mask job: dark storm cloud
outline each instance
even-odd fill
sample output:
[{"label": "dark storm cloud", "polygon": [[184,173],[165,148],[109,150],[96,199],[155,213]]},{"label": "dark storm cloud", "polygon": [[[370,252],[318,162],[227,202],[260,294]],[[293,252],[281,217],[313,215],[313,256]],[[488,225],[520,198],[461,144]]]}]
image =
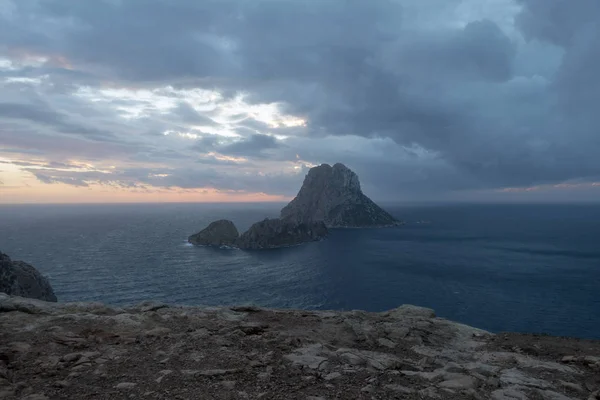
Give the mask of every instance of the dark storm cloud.
[{"label": "dark storm cloud", "polygon": [[[409,0],[347,1],[256,0],[172,1],[145,0],[80,2],[75,0],[9,1],[9,12],[0,15],[0,54],[19,62],[27,62],[27,55],[45,56],[44,65],[19,67],[21,76],[34,76],[32,70],[49,75],[54,95],[68,96],[74,85],[98,86],[103,82],[134,88],[174,87],[180,89],[195,87],[221,92],[222,98],[204,113],[182,102],[167,112],[115,126],[118,139],[125,142],[132,132],[152,132],[147,148],[132,155],[133,160],[169,160],[156,152],[165,145],[164,131],[187,132],[186,124],[222,129],[218,119],[221,105],[243,92],[248,103],[280,103],[282,111],[307,121],[307,127],[276,128],[244,112],[229,117],[228,129],[242,137],[235,139],[203,134],[188,147],[169,135],[174,173],[167,179],[190,188],[191,178],[174,164],[214,165],[216,175],[232,173],[218,170],[220,159],[198,159],[198,152],[213,152],[265,162],[293,161],[299,156],[312,163],[341,161],[353,166],[375,190],[388,197],[410,190],[427,192],[524,186],[578,180],[590,181],[600,176],[600,142],[598,105],[600,101],[600,3],[596,0],[507,0],[488,4],[466,0],[419,2]],[[102,126],[88,126],[71,120],[70,114],[12,103],[0,97],[0,115],[2,119],[25,120],[65,133],[97,138],[105,138],[111,114],[102,112]],[[257,182],[242,174],[235,177],[235,187],[250,187]],[[108,105],[130,107],[139,100],[113,98]],[[210,175],[211,179],[197,179],[204,183],[232,186]],[[501,10],[512,10],[519,5],[521,11],[501,18]],[[289,187],[289,180],[273,178],[273,184]],[[76,108],[76,102],[63,100],[65,107]],[[146,184],[155,184],[142,176],[136,177]],[[196,166],[190,173],[205,176]],[[452,11],[462,4],[461,16]],[[280,141],[269,135],[289,137]]]},{"label": "dark storm cloud", "polygon": [[[224,155],[230,156],[262,158],[273,157],[265,153],[268,151],[278,149],[285,146],[273,136],[258,134],[248,128],[243,137],[235,139],[231,138],[226,140],[213,135],[203,136],[196,141],[192,148],[204,154],[214,152]],[[196,162],[207,163],[239,165],[240,161],[224,160],[217,160],[204,158]],[[247,129],[242,128],[237,128],[237,132],[242,132]]]},{"label": "dark storm cloud", "polygon": [[244,139],[237,141],[231,144],[217,148],[220,153],[230,155],[250,155],[259,156],[266,150],[275,149],[281,146],[277,139],[268,135],[258,134],[254,134]]}]

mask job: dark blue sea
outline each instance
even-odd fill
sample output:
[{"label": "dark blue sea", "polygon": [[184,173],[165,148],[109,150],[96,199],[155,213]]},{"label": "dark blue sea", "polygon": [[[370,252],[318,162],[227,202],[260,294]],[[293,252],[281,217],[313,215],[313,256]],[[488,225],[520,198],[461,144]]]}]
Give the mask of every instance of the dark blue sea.
[{"label": "dark blue sea", "polygon": [[186,244],[186,238],[217,218],[231,218],[242,231],[253,222],[278,213],[280,204],[246,204],[224,205],[190,204],[138,204],[134,205],[36,205],[0,206],[0,249],[15,259],[31,263],[48,276],[60,301],[99,301],[120,305],[152,299],[172,303],[202,305],[253,303],[267,307],[381,311],[407,303],[434,308],[440,316],[492,331],[520,331],[600,339],[600,205],[451,205],[387,206],[388,211],[408,224],[397,228],[332,230],[327,240],[291,248],[251,252],[195,247]]}]

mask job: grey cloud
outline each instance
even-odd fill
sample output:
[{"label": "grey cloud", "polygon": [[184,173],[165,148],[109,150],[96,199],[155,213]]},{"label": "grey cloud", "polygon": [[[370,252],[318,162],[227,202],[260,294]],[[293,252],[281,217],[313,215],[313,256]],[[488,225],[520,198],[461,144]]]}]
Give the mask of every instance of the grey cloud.
[{"label": "grey cloud", "polygon": [[523,7],[523,11],[517,16],[517,23],[521,30],[527,38],[533,38],[554,43],[562,47],[569,48],[579,40],[579,32],[590,26],[597,25],[600,12],[600,3],[594,0],[580,0],[575,3],[567,0],[517,0]]},{"label": "grey cloud", "polygon": [[[600,136],[597,131],[600,121],[596,108],[600,101],[600,51],[600,4],[595,0],[524,0],[479,6],[468,14],[477,16],[473,20],[456,19],[454,11],[461,1],[384,0],[375,2],[326,0],[308,3],[300,0],[263,1],[222,0],[206,1],[179,0],[174,2],[131,0],[126,2],[55,0],[40,2],[26,0],[15,2],[15,17],[0,22],[0,48],[64,57],[75,67],[73,71],[47,64],[37,70],[50,74],[52,82],[62,82],[54,95],[68,96],[70,73],[78,84],[89,81],[92,86],[104,81],[137,87],[197,87],[220,90],[228,100],[241,90],[249,103],[280,102],[285,112],[308,120],[308,127],[273,128],[244,114],[230,117],[242,139],[232,140],[205,135],[188,148],[171,140],[173,158],[156,151],[168,142],[158,134],[149,136],[148,148],[130,156],[139,161],[163,160],[171,165],[212,165],[217,172],[232,165],[198,157],[198,153],[214,152],[256,159],[256,163],[293,161],[296,154],[313,163],[342,161],[354,166],[383,196],[392,197],[407,191],[437,192],[533,185],[599,177]],[[160,132],[192,125],[212,126],[219,109],[204,114],[182,104],[169,115],[132,122],[131,132]],[[54,116],[37,109],[5,110],[5,114],[73,133],[78,127],[66,116]],[[331,136],[345,138],[361,148],[334,148],[325,146]],[[387,153],[364,145],[387,137],[395,143]],[[407,157],[407,149],[422,148],[436,157]],[[87,129],[104,131],[110,120],[109,114],[102,114],[102,126]],[[236,188],[255,181],[240,175]],[[274,183],[289,188],[289,179],[272,178]],[[522,7],[513,26],[511,11],[517,5]],[[130,131],[123,124],[119,139],[124,142]],[[265,134],[290,136],[281,142]],[[30,29],[24,21],[36,21],[37,30]],[[211,174],[214,184],[228,185]],[[31,77],[36,67],[20,72]],[[189,178],[178,178],[184,186]]]},{"label": "grey cloud", "polygon": [[66,116],[61,113],[52,110],[44,106],[28,104],[8,103],[0,103],[0,118],[6,119],[27,120],[42,125],[46,125],[62,133],[69,134],[77,134],[93,140],[109,140],[114,136],[110,133],[99,129],[87,127],[76,123],[70,122]]},{"label": "grey cloud", "polygon": [[266,150],[275,149],[281,146],[277,139],[271,136],[262,134],[254,134],[244,139],[240,140],[228,145],[217,148],[221,154],[235,155],[250,155],[259,156]]},{"label": "grey cloud", "polygon": [[211,167],[206,168],[129,168],[116,171],[110,174],[94,171],[69,171],[46,169],[26,169],[39,180],[45,183],[63,183],[83,187],[95,184],[124,188],[149,186],[161,188],[180,188],[187,189],[216,188],[222,190],[244,191],[251,192],[263,192],[273,194],[287,194],[301,182],[302,176],[297,174],[285,174],[281,173],[273,174],[246,173],[235,168],[224,171],[219,171]]},{"label": "grey cloud", "polygon": [[83,187],[89,187],[88,183],[81,179],[73,177],[52,176],[44,172],[38,171],[34,171],[33,174],[40,181],[44,183],[50,184],[57,183],[62,183],[74,186]]},{"label": "grey cloud", "polygon": [[[192,147],[193,150],[203,153],[216,152],[224,155],[235,156],[240,156],[259,158],[269,157],[264,153],[267,151],[277,149],[283,146],[275,137],[263,134],[259,134],[249,128],[244,137],[237,139],[230,138],[226,140],[221,137],[210,135],[202,136],[196,141]],[[198,162],[205,163],[211,162],[218,163],[218,161],[197,160]],[[239,164],[237,161],[235,164]]]},{"label": "grey cloud", "polygon": [[38,126],[29,126],[17,123],[4,122],[0,118],[0,152],[31,154],[59,158],[79,158],[83,157],[89,160],[95,160],[116,157],[123,157],[132,153],[132,151],[143,152],[145,146],[136,145],[132,146],[125,143],[119,143],[115,141],[103,141],[93,142],[74,135],[70,136],[58,135],[52,131],[43,133],[44,129]]},{"label": "grey cloud", "polygon": [[219,125],[209,117],[205,115],[199,113],[192,107],[186,104],[180,103],[176,109],[171,112],[179,121],[189,124],[204,126],[214,126]]}]

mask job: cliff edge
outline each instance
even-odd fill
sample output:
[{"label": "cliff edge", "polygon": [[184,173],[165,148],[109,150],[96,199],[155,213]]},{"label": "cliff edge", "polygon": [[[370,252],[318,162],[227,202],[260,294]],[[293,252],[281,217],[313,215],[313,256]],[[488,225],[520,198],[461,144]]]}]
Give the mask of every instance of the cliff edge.
[{"label": "cliff edge", "polygon": [[6,254],[0,252],[0,292],[13,295],[53,302],[58,301],[48,280],[42,275],[33,266],[22,261],[14,261]]},{"label": "cliff edge", "polygon": [[70,399],[296,399],[306,400],[349,399],[495,399],[543,399],[548,400],[597,399],[600,388],[600,342],[545,336],[510,334],[497,335],[437,317],[431,309],[403,306],[386,312],[277,310],[249,306],[227,307],[189,307],[150,303],[121,308],[95,303],[50,303],[0,294],[0,398],[33,400]]}]

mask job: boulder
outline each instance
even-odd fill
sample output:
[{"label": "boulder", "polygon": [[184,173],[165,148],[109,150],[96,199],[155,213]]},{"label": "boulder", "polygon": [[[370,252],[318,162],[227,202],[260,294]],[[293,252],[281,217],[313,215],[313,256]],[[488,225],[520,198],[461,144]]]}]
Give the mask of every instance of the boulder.
[{"label": "boulder", "polygon": [[401,223],[376,204],[362,192],[358,176],[343,164],[338,163],[333,166],[324,164],[310,169],[297,196],[285,207],[281,211],[281,219],[297,223],[310,223],[318,221],[323,221],[327,227],[372,227],[393,226]]},{"label": "boulder", "polygon": [[319,240],[325,237],[328,232],[324,222],[319,222],[299,223],[277,219],[266,219],[252,225],[236,242],[238,247],[242,249],[263,249],[285,247],[296,245],[307,242]]},{"label": "boulder", "polygon": [[223,220],[214,221],[201,231],[196,234],[192,235],[188,238],[189,242],[196,245],[219,246],[234,246],[239,237],[239,232],[232,221],[223,219]]},{"label": "boulder", "polygon": [[12,261],[8,255],[0,252],[0,291],[9,295],[31,298],[55,303],[57,299],[51,286],[48,280],[37,271],[33,266],[21,261]]}]

